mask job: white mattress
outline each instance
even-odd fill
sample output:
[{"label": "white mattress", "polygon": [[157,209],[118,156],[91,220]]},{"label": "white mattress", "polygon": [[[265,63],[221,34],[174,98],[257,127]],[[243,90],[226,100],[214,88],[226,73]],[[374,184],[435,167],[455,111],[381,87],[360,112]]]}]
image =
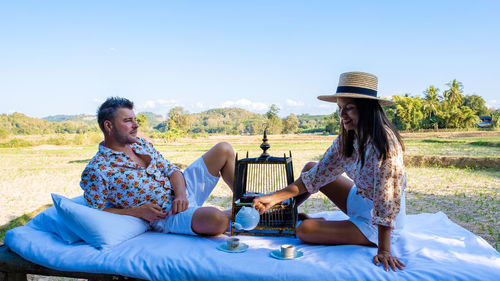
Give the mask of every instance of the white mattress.
[{"label": "white mattress", "polygon": [[[226,235],[213,238],[208,238],[147,232],[123,243],[106,250],[98,250],[82,242],[69,245],[58,239],[56,235],[27,226],[15,228],[6,234],[5,243],[12,250],[26,259],[47,267],[60,270],[115,274],[153,280],[323,280],[500,280],[500,254],[484,240],[450,221],[444,213],[439,212],[435,214],[408,215],[404,235],[392,245],[393,254],[400,258],[407,266],[403,271],[393,272],[386,272],[380,267],[373,265],[372,258],[376,252],[376,248],[349,245],[335,246],[311,245],[302,243],[296,238],[256,236],[239,236],[243,242],[249,245],[249,249],[243,253],[228,253],[217,250],[217,246],[225,241]],[[269,256],[270,252],[285,243],[294,245],[305,254],[297,260],[278,260]],[[346,217],[340,212],[324,212],[314,215],[334,219],[342,219]]]}]

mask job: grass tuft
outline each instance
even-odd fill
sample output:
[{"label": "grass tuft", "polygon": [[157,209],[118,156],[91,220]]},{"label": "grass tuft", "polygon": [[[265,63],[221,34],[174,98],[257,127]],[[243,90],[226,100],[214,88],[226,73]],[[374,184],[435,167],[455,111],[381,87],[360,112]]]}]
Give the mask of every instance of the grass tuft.
[{"label": "grass tuft", "polygon": [[3,243],[5,235],[7,231],[16,227],[22,226],[29,222],[30,220],[43,211],[49,207],[53,205],[49,204],[48,204],[43,206],[32,212],[28,213],[16,218],[16,219],[12,220],[7,224],[3,226],[0,227],[0,243]]}]

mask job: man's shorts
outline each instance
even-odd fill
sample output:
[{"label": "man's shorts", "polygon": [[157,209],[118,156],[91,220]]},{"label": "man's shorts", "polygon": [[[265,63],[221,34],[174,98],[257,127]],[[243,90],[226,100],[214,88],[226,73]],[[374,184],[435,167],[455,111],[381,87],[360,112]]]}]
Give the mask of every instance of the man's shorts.
[{"label": "man's shorts", "polygon": [[211,175],[208,170],[201,156],[185,169],[183,173],[186,183],[186,191],[189,207],[183,212],[173,215],[167,216],[165,219],[156,221],[152,224],[153,229],[158,232],[179,234],[198,235],[191,229],[191,224],[193,215],[196,210],[201,207],[215,187],[220,177]]},{"label": "man's shorts", "polygon": [[[357,194],[357,187],[353,185],[349,193],[347,200],[347,215],[349,216],[349,220],[359,229],[368,240],[378,246],[378,226],[371,224],[373,205],[373,201],[367,198],[362,197],[360,194]],[[400,212],[396,217],[395,228],[391,233],[391,242],[398,238],[401,229],[403,228],[406,215],[405,204],[405,197],[403,193],[401,200]]]}]

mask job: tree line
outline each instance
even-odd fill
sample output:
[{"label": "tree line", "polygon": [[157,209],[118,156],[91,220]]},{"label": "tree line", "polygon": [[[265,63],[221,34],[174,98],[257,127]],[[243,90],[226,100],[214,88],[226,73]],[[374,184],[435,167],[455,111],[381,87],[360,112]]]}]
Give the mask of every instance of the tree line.
[{"label": "tree line", "polygon": [[[261,134],[266,127],[270,134],[307,133],[323,132],[328,133],[337,133],[339,128],[339,120],[338,111],[328,115],[299,115],[291,114],[285,118],[278,117],[279,107],[273,104],[265,114],[259,115],[254,113],[242,114],[243,109],[237,109],[226,111],[228,109],[217,109],[198,114],[190,114],[181,107],[172,108],[167,115],[167,120],[153,128],[171,135],[171,132],[221,134]],[[494,128],[499,126],[498,120],[500,116],[500,110],[486,107],[485,100],[477,94],[465,95],[463,89],[463,84],[455,79],[446,84],[448,88],[441,93],[440,89],[432,85],[425,89],[423,97],[407,95],[396,95],[391,98],[396,104],[384,108],[391,122],[400,130],[416,131],[426,129],[464,129],[474,127],[480,120],[479,116],[492,116]]]},{"label": "tree line", "polygon": [[[256,114],[240,108],[224,108],[212,109],[199,113],[189,113],[181,107],[173,107],[165,117],[150,112],[138,113],[137,118],[143,132],[153,138],[163,138],[169,140],[188,135],[196,136],[200,135],[219,134],[237,135],[242,134],[261,135],[266,127],[269,134],[320,133],[337,133],[339,128],[339,117],[337,111],[329,115],[290,114],[284,118],[279,117],[280,108],[273,103],[265,114]],[[453,129],[474,127],[479,120],[479,116],[492,116],[494,127],[499,127],[498,120],[500,116],[500,110],[486,107],[484,99],[478,95],[464,95],[463,84],[455,79],[446,84],[447,88],[443,91],[432,85],[425,89],[422,97],[407,94],[393,96],[394,105],[385,107],[388,117],[399,130],[414,130],[448,128]],[[30,117],[20,113],[0,114],[0,139],[15,135],[74,134],[85,134],[91,132],[100,132],[94,116],[78,115],[65,116],[61,115],[49,117],[42,119]]]},{"label": "tree line", "polygon": [[439,128],[469,128],[474,127],[476,123],[480,121],[479,116],[492,116],[495,123],[495,127],[498,127],[499,109],[488,109],[483,98],[478,95],[464,95],[462,83],[455,79],[446,84],[449,87],[441,94],[440,89],[432,85],[425,89],[423,98],[417,97],[413,97],[407,94],[403,96],[392,96],[395,105],[385,108],[389,118],[398,129],[403,130],[438,129]]},{"label": "tree line", "polygon": [[184,136],[187,134],[194,135],[226,134],[231,135],[261,135],[266,128],[269,134],[274,134],[313,133],[317,132],[334,133],[338,125],[338,120],[336,112],[330,115],[315,115],[303,114],[299,115],[291,114],[284,118],[279,117],[279,107],[273,104],[265,114],[260,114],[254,113],[238,108],[225,108],[213,109],[200,113],[191,114],[187,112],[181,107],[175,107],[170,110],[166,116],[165,120],[154,125],[150,125],[150,119],[143,114],[138,114],[137,119],[143,130],[152,137],[157,138],[173,139]]}]

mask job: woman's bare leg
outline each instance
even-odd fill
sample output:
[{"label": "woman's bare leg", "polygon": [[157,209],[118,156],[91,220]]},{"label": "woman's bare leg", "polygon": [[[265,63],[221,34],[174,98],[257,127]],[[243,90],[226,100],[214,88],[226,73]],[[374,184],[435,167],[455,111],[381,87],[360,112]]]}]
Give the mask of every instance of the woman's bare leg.
[{"label": "woman's bare leg", "polygon": [[[308,192],[306,192],[295,197],[297,207],[298,206],[299,206],[310,197],[311,194]],[[309,170],[317,163],[315,162],[309,162],[305,164],[301,172],[301,173]]]},{"label": "woman's bare leg", "polygon": [[297,234],[300,240],[308,243],[319,244],[331,244],[335,245],[340,244],[348,244],[372,246],[375,245],[368,240],[352,222],[347,220],[339,221],[330,221],[314,219],[309,219],[304,221],[297,227]]},{"label": "woman's bare leg", "polygon": [[[304,221],[297,227],[297,236],[303,241],[308,243],[323,244],[344,244],[367,245],[373,245],[352,222],[348,220],[340,221],[328,221],[320,219],[309,219]],[[336,180],[320,188],[320,191],[324,194],[341,210],[347,214],[347,199],[350,191],[354,183],[349,179],[343,176],[339,176]]]},{"label": "woman's bare leg", "polygon": [[[345,213],[347,214],[346,205],[348,195],[350,190],[354,183],[349,179],[342,176],[338,176],[336,180],[319,189],[324,194],[338,207]],[[296,196],[296,204],[299,205],[303,203],[311,194],[307,192],[300,195]],[[301,172],[309,171],[317,162],[307,162]]]},{"label": "woman's bare leg", "polygon": [[336,180],[320,188],[320,191],[325,195],[343,212],[347,215],[347,200],[349,193],[351,189],[354,184],[351,180],[341,175],[342,176],[338,176]]}]

